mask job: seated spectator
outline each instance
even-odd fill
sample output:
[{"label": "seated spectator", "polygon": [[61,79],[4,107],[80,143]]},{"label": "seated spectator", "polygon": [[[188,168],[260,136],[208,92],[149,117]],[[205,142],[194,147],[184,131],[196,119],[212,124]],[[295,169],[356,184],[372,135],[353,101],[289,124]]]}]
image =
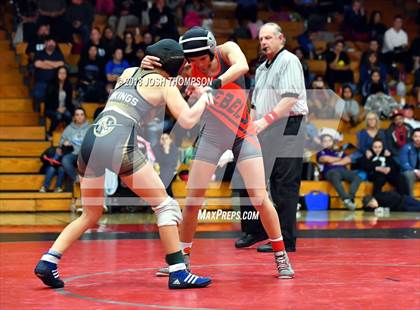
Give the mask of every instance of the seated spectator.
[{"label": "seated spectator", "polygon": [[314,77],[314,76],[309,70],[309,66],[305,60],[303,50],[300,48],[296,48],[294,52],[294,53],[299,59],[301,63],[304,75],[305,80],[305,84],[306,88],[309,88],[312,80]]},{"label": "seated spectator", "polygon": [[[323,150],[317,153],[317,162],[322,165],[322,173],[324,178],[329,181],[337,192],[345,207],[351,210],[355,210],[356,206],[354,202],[355,195],[359,187],[361,180],[357,173],[346,168],[345,165],[351,163],[351,159],[342,152],[335,150],[335,143],[332,136],[324,133],[321,137],[321,143]],[[346,181],[350,183],[350,188],[347,194],[342,184],[342,181]]]},{"label": "seated spectator", "polygon": [[145,32],[143,35],[143,41],[139,44],[139,48],[141,48],[145,53],[146,48],[150,45],[154,44],[155,41],[153,35],[149,32]]},{"label": "seated spectator", "polygon": [[110,60],[112,57],[112,55],[116,48],[123,48],[124,42],[117,36],[115,34],[111,27],[108,26],[104,28],[102,37],[101,38],[101,44],[105,50],[106,54],[106,61]]},{"label": "seated spectator", "polygon": [[57,0],[53,1],[49,0],[38,0],[38,4],[39,12],[38,22],[42,24],[49,24],[51,31],[51,36],[58,42],[72,42],[71,33],[64,17],[66,10],[66,0]]},{"label": "seated spectator", "polygon": [[[59,145],[65,154],[62,159],[62,164],[66,175],[70,177],[72,184],[78,180],[76,168],[76,164],[78,155],[80,151],[80,148],[86,133],[89,128],[89,124],[86,119],[85,110],[80,107],[76,107],[74,113],[73,122],[66,127],[61,137]],[[68,191],[72,191],[72,186],[68,186]]]},{"label": "seated spectator", "polygon": [[379,207],[390,208],[390,211],[401,212],[420,212],[420,201],[410,196],[405,195],[401,195],[395,192],[389,191],[384,192],[379,192],[372,196],[370,195],[364,197],[362,201],[363,203],[363,210],[369,212],[373,212]]},{"label": "seated spectator", "polygon": [[380,62],[379,61],[377,53],[373,52],[369,52],[367,56],[367,62],[361,64],[360,69],[360,85],[364,85],[370,78],[373,71],[373,70],[377,70],[380,74],[380,78],[382,81],[386,81],[387,77],[387,71],[385,65]]},{"label": "seated spectator", "polygon": [[248,27],[248,21],[246,20],[241,20],[239,27],[235,28],[233,33],[233,37],[235,40],[240,39],[251,39],[251,33]]},{"label": "seated spectator", "polygon": [[176,26],[174,17],[172,11],[166,5],[164,0],[155,0],[153,5],[149,12],[150,23],[149,28],[150,33],[155,37],[157,36],[161,39],[166,38],[170,38],[176,40],[180,37]]},{"label": "seated spectator", "polygon": [[40,24],[37,29],[36,35],[30,38],[30,42],[29,40],[25,53],[28,55],[29,61],[29,63],[32,64],[34,60],[35,56],[35,54],[44,50],[45,48],[45,40],[50,34],[50,30],[49,25],[45,24]]},{"label": "seated spectator", "polygon": [[114,13],[114,15],[109,17],[108,23],[111,28],[116,31],[117,34],[121,39],[127,27],[135,26],[139,26],[140,21],[141,7],[142,3],[140,2],[142,1],[126,0],[116,2],[116,7]]},{"label": "seated spectator", "polygon": [[344,41],[339,40],[335,43],[333,51],[327,52],[326,56],[327,68],[326,75],[326,79],[330,88],[334,89],[335,83],[353,83],[353,73],[350,67],[350,59],[346,52],[344,52]]},{"label": "seated spectator", "polygon": [[399,154],[401,149],[407,144],[411,142],[411,138],[413,130],[410,126],[404,123],[404,116],[402,110],[395,110],[391,116],[392,122],[386,132],[385,131],[387,149],[390,151],[393,157],[397,163],[401,164]]},{"label": "seated spectator", "polygon": [[420,121],[415,119],[414,117],[415,115],[415,111],[414,106],[407,104],[403,107],[404,119],[404,123],[409,125],[412,129],[415,129],[420,128]]},{"label": "seated spectator", "polygon": [[376,10],[371,12],[369,24],[368,26],[369,34],[370,39],[376,39],[379,41],[377,42],[382,42],[385,31],[387,30],[385,25],[382,22],[382,12]]},{"label": "seated spectator", "polygon": [[235,10],[235,15],[238,21],[240,21],[243,19],[248,20],[254,22],[257,20],[257,15],[258,11],[257,4],[257,0],[238,0],[237,3],[236,12]]},{"label": "seated spectator", "polygon": [[335,109],[337,117],[341,118],[341,120],[347,123],[350,123],[351,126],[356,126],[359,121],[360,117],[360,109],[359,104],[354,98],[353,90],[349,85],[345,85],[342,89],[341,96],[343,100],[337,102]]},{"label": "seated spectator", "polygon": [[57,127],[60,122],[64,121],[67,125],[71,123],[74,110],[74,106],[72,100],[72,95],[73,91],[72,86],[69,80],[67,67],[62,66],[58,68],[55,76],[48,85],[46,93],[45,102],[45,116],[51,119],[51,123],[50,127],[47,132],[47,136],[48,140],[52,140],[52,136],[54,131]]},{"label": "seated spectator", "polygon": [[407,181],[408,186],[410,195],[413,196],[413,190],[415,182],[420,181],[420,129],[415,129],[412,134],[412,142],[407,142],[402,148],[399,155],[401,169]]},{"label": "seated spectator", "polygon": [[318,130],[315,125],[311,123],[309,118],[306,118],[305,126],[306,124],[305,133],[305,137],[304,148],[308,150],[316,150],[320,148],[321,143]]},{"label": "seated spectator", "polygon": [[135,46],[133,34],[130,32],[124,32],[124,37],[123,58],[128,62],[130,66],[139,66],[140,63],[138,61],[137,54],[136,56],[138,46],[137,48],[136,44]]},{"label": "seated spectator", "polygon": [[184,26],[188,28],[191,28],[195,26],[202,26],[204,20],[211,18],[212,14],[212,12],[203,0],[193,0],[188,3],[186,3],[185,8]]},{"label": "seated spectator", "polygon": [[402,28],[403,24],[403,20],[402,16],[398,15],[394,17],[393,26],[386,31],[384,35],[383,47],[384,59],[385,63],[389,66],[393,63],[400,63],[404,64],[406,72],[410,72],[412,67],[411,62],[411,58],[408,53],[408,37],[406,32]]},{"label": "seated spectator", "polygon": [[93,102],[105,102],[107,95],[105,87],[105,82],[104,67],[99,59],[97,54],[97,50],[96,46],[92,45],[88,50],[88,57],[81,57],[78,66],[78,91],[82,101]]},{"label": "seated spectator", "polygon": [[[37,24],[36,24],[38,16],[38,9],[37,0],[30,0],[26,1],[22,1],[18,2],[20,17],[22,25],[23,42],[30,42],[36,34],[37,30]],[[21,40],[16,41],[17,34],[15,35],[14,44],[22,42]]]},{"label": "seated spectator", "polygon": [[85,45],[84,51],[81,55],[81,57],[87,57],[88,52],[90,47],[94,45],[97,49],[97,51],[98,59],[103,63],[107,62],[106,61],[108,56],[105,47],[101,41],[102,36],[98,27],[93,27],[90,33],[90,38],[89,42]]},{"label": "seated spectator", "polygon": [[369,36],[367,27],[367,23],[365,14],[365,10],[361,1],[357,0],[354,0],[352,4],[352,9],[346,12],[345,11],[343,25],[344,39],[352,41],[367,41]]},{"label": "seated spectator", "polygon": [[159,165],[159,174],[162,181],[166,188],[166,190],[169,196],[173,196],[171,186],[176,177],[177,168],[179,163],[179,150],[173,142],[172,137],[167,133],[163,133],[160,138],[160,142],[153,148],[153,152],[155,156],[156,161],[155,163]]},{"label": "seated spectator", "polygon": [[297,39],[299,44],[299,46],[302,50],[305,56],[310,59],[315,59],[316,57],[316,51],[315,46],[313,42],[313,38],[314,36],[312,32],[308,30],[303,33],[304,34],[299,35]]},{"label": "seated spectator", "polygon": [[[373,112],[369,112],[366,116],[366,128],[361,130],[357,134],[357,144],[358,150],[363,156],[367,151],[371,149],[374,139],[381,139],[385,143],[385,134],[384,130],[380,128],[380,122],[379,118],[377,114]],[[386,144],[384,144],[385,149],[386,148]]]},{"label": "seated spectator", "polygon": [[89,2],[85,0],[71,0],[71,4],[68,7],[66,11],[66,19],[68,24],[71,25],[73,34],[80,34],[84,43],[88,43],[89,39],[91,25],[93,21],[94,16],[94,12],[93,8]]},{"label": "seated spectator", "polygon": [[39,111],[40,103],[45,100],[45,95],[47,86],[50,81],[54,76],[57,68],[64,65],[64,58],[60,50],[56,45],[55,40],[50,37],[46,37],[44,42],[45,46],[44,50],[41,51],[35,54],[34,61],[35,72],[34,73],[34,80],[33,95],[35,106],[35,111]]},{"label": "seated spectator", "polygon": [[392,157],[390,152],[384,148],[384,143],[381,139],[375,138],[375,139],[370,150],[366,151],[364,157],[360,161],[360,165],[363,170],[367,172],[368,180],[373,183],[373,192],[374,196],[378,192],[382,191],[383,187],[387,182],[396,188],[398,193],[403,194],[407,193],[405,182],[399,171],[399,167]]},{"label": "seated spectator", "polygon": [[108,82],[107,87],[108,92],[113,88],[119,77],[123,72],[125,69],[129,67],[129,65],[127,61],[123,59],[123,52],[121,48],[117,48],[114,52],[113,55],[113,59],[109,61],[108,62],[105,67],[105,71],[107,82]]},{"label": "seated spectator", "polygon": [[39,192],[43,193],[47,192],[50,186],[52,180],[55,175],[57,176],[56,183],[56,187],[54,191],[59,193],[64,191],[62,187],[64,179],[65,173],[62,164],[62,158],[63,154],[61,148],[52,146],[47,149],[42,153],[40,158],[43,165],[41,168],[41,172],[45,174],[45,178],[42,186],[39,191]]},{"label": "seated spectator", "polygon": [[311,116],[317,119],[334,119],[336,115],[335,114],[335,110],[337,102],[336,97],[327,89],[327,85],[324,81],[322,76],[318,75],[312,83],[312,87],[313,91],[308,95],[308,100],[309,112]]},{"label": "seated spectator", "polygon": [[98,14],[106,15],[108,16],[112,15],[115,9],[114,0],[96,0],[95,11]]},{"label": "seated spectator", "polygon": [[383,56],[380,49],[380,42],[378,39],[374,38],[371,38],[369,42],[368,49],[362,53],[362,55],[360,61],[360,66],[362,66],[362,64],[368,63],[368,57],[372,51],[373,52],[376,53],[378,60],[378,61],[382,63],[383,61]]}]

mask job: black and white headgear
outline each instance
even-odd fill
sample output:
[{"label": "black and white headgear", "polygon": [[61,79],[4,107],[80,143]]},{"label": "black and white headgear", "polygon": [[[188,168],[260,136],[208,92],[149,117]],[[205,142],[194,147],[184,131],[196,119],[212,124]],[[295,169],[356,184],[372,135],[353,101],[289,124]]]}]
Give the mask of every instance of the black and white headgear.
[{"label": "black and white headgear", "polygon": [[208,54],[211,60],[213,60],[215,54],[215,50],[217,45],[216,40],[212,32],[208,30],[201,27],[193,27],[187,31],[184,35],[180,37],[179,42],[183,49],[186,58],[196,57],[201,56]]}]

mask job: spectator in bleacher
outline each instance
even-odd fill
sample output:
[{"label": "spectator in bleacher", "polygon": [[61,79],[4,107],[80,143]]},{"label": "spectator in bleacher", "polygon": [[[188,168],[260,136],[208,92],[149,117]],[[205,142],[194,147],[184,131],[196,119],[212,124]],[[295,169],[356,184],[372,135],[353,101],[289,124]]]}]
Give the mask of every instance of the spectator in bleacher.
[{"label": "spectator in bleacher", "polygon": [[117,36],[115,34],[111,27],[108,26],[104,28],[102,36],[100,41],[105,51],[106,55],[106,61],[110,60],[114,51],[116,48],[120,47],[122,48],[124,44],[122,40]]},{"label": "spectator in bleacher", "polygon": [[155,0],[153,6],[149,11],[149,15],[150,21],[149,30],[152,35],[156,37],[157,35],[161,39],[166,38],[170,38],[176,40],[179,38],[179,34],[172,11],[166,5],[164,0]]},{"label": "spectator in bleacher", "polygon": [[368,27],[370,40],[371,39],[376,39],[379,41],[377,42],[382,42],[385,31],[387,30],[385,25],[382,22],[382,13],[376,10],[371,13]]},{"label": "spectator in bleacher", "polygon": [[130,66],[139,66],[140,63],[137,61],[139,61],[136,54],[137,52],[138,47],[136,46],[134,42],[134,38],[132,33],[126,31],[124,34],[123,58],[128,62]]},{"label": "spectator in bleacher", "polygon": [[97,53],[97,47],[93,45],[88,48],[88,55],[81,57],[78,66],[78,90],[82,101],[93,102],[105,102],[107,95],[105,88],[105,79],[104,68],[103,64],[99,59]]},{"label": "spectator in bleacher", "polygon": [[115,7],[114,0],[96,0],[95,11],[98,15],[99,14],[110,16],[112,15],[115,9]]},{"label": "spectator in bleacher", "polygon": [[258,10],[257,4],[257,0],[237,0],[237,5],[235,13],[235,15],[238,21],[240,21],[243,19],[248,20],[256,23]]},{"label": "spectator in bleacher", "polygon": [[365,10],[361,1],[359,0],[354,0],[352,4],[352,9],[345,12],[344,16],[343,25],[344,39],[352,41],[367,41],[369,36],[366,17]]},{"label": "spectator in bleacher", "polygon": [[44,42],[45,48],[41,51],[36,53],[34,59],[34,68],[35,66],[34,79],[35,83],[33,89],[33,95],[35,106],[35,111],[39,111],[40,104],[45,98],[45,94],[48,83],[53,78],[57,68],[64,65],[64,59],[63,55],[60,50],[56,45],[55,40],[50,37],[46,37]]},{"label": "spectator in bleacher", "polygon": [[140,22],[141,5],[141,1],[126,0],[116,2],[116,7],[114,11],[114,15],[109,17],[108,23],[117,34],[121,39],[127,27],[134,26],[138,26]]},{"label": "spectator in bleacher", "polygon": [[39,52],[43,51],[45,47],[45,40],[50,34],[50,28],[48,24],[39,24],[38,29],[37,27],[36,35],[30,38],[30,40],[28,43],[25,53],[28,55],[30,64],[33,62],[36,53]]},{"label": "spectator in bleacher", "polygon": [[175,180],[177,168],[179,163],[179,151],[177,147],[173,142],[172,137],[167,133],[163,133],[160,138],[159,142],[153,149],[154,157],[155,155],[156,162],[159,166],[159,175],[164,185],[169,196],[173,196],[171,186],[173,181]]},{"label": "spectator in bleacher", "polygon": [[415,129],[420,128],[420,121],[415,119],[414,117],[415,115],[415,110],[413,105],[406,104],[403,108],[404,118],[404,123],[408,124],[412,129]]},{"label": "spectator in bleacher", "polygon": [[62,164],[62,158],[63,154],[61,148],[52,146],[47,149],[42,153],[40,158],[43,165],[41,168],[41,172],[45,174],[45,178],[42,186],[38,192],[45,193],[49,188],[52,180],[55,175],[57,176],[56,181],[56,187],[54,191],[59,193],[63,191],[62,185],[64,180],[65,173]]},{"label": "spectator in bleacher", "polygon": [[315,77],[312,83],[312,87],[313,91],[309,94],[307,98],[308,102],[310,116],[319,119],[334,119],[336,115],[335,110],[336,101],[328,90],[326,84],[321,75]]},{"label": "spectator in bleacher", "polygon": [[299,46],[302,50],[305,56],[305,58],[311,59],[315,59],[316,57],[316,51],[315,46],[313,43],[313,34],[310,30],[306,30],[303,34],[299,35],[297,39],[299,44]]},{"label": "spectator in bleacher", "polygon": [[139,44],[139,48],[141,48],[144,53],[147,47],[147,46],[152,45],[155,41],[153,35],[149,32],[148,31],[143,34],[143,41]]},{"label": "spectator in bleacher", "polygon": [[53,0],[55,1],[47,0],[38,0],[39,16],[38,22],[44,24],[50,24],[51,34],[57,42],[71,42],[71,33],[68,26],[66,21],[64,15],[66,11],[66,0]]},{"label": "spectator in bleacher", "polygon": [[413,131],[411,136],[412,138],[412,142],[407,142],[402,148],[399,155],[400,163],[403,173],[407,181],[409,189],[409,194],[413,197],[413,190],[415,183],[420,180],[420,129],[418,128]]},{"label": "spectator in bleacher", "polygon": [[251,39],[251,33],[248,27],[248,21],[246,20],[241,20],[238,27],[234,29],[233,36],[234,40],[241,39]]},{"label": "spectator in bleacher", "polygon": [[411,142],[411,138],[413,130],[410,126],[404,123],[404,113],[400,110],[394,110],[391,115],[392,122],[389,127],[385,132],[386,138],[386,144],[387,148],[391,153],[395,161],[400,164],[400,159],[399,154],[401,149],[407,144]]},{"label": "spectator in bleacher", "polygon": [[341,118],[342,121],[348,123],[352,126],[356,126],[360,119],[360,110],[359,103],[355,100],[352,88],[348,85],[344,85],[342,89],[341,96],[342,100],[338,101],[335,108],[336,113],[337,117]]},{"label": "spectator in bleacher", "polygon": [[[358,150],[361,154],[361,156],[365,155],[367,151],[371,149],[374,139],[380,139],[385,142],[385,134],[384,130],[380,128],[380,120],[377,114],[373,112],[369,112],[366,116],[365,123],[366,121],[366,128],[360,130],[357,134],[357,144]],[[386,149],[386,143],[385,146]]]},{"label": "spectator in bleacher", "polygon": [[360,85],[363,85],[362,86],[369,80],[373,70],[378,70],[380,74],[380,77],[382,81],[386,81],[387,75],[387,71],[385,65],[380,62],[378,58],[378,56],[376,52],[369,52],[367,56],[367,62],[362,63],[360,66]]},{"label": "spectator in bleacher", "polygon": [[390,184],[395,187],[398,193],[403,194],[407,193],[407,191],[404,179],[400,173],[398,165],[392,157],[390,152],[385,149],[383,139],[375,138],[370,149],[367,151],[360,161],[360,165],[363,170],[367,172],[368,180],[373,183],[373,192],[374,196],[378,192],[382,191],[383,186],[388,182]]},{"label": "spectator in bleacher", "polygon": [[105,47],[101,41],[102,36],[99,28],[95,27],[93,27],[90,33],[90,38],[89,42],[85,45],[84,51],[81,55],[81,57],[87,57],[88,51],[91,46],[95,46],[97,49],[97,55],[99,60],[103,63],[105,63],[107,59],[107,51]]},{"label": "spectator in bleacher", "polygon": [[47,132],[47,136],[48,140],[52,140],[52,136],[54,131],[62,120],[68,125],[72,121],[72,117],[74,110],[72,99],[73,88],[69,80],[68,69],[64,66],[60,66],[57,70],[56,74],[48,85],[45,98],[45,116],[51,119],[51,125]]},{"label": "spectator in bleacher", "polygon": [[339,40],[336,41],[334,46],[333,51],[328,51],[326,54],[327,69],[326,74],[326,79],[330,87],[330,88],[334,89],[335,83],[353,83],[353,73],[350,67],[350,58],[344,50],[344,41]]},{"label": "spectator in bleacher", "polygon": [[66,14],[67,23],[72,26],[72,34],[80,34],[84,43],[87,43],[89,41],[90,31],[94,16],[94,12],[93,8],[89,2],[85,0],[71,0],[71,4],[67,7]]},{"label": "spectator in bleacher", "polygon": [[364,197],[362,201],[363,203],[363,210],[369,212],[373,212],[379,207],[390,208],[390,211],[401,212],[403,211],[408,212],[420,212],[420,201],[410,196],[405,195],[401,195],[396,192],[390,191],[386,191],[384,192],[379,192],[372,196],[370,195]]},{"label": "spectator in bleacher", "polygon": [[402,16],[398,15],[394,17],[393,26],[386,31],[384,35],[383,46],[384,60],[387,65],[390,66],[394,63],[400,63],[404,64],[406,72],[411,71],[411,58],[408,52],[408,36],[406,32],[402,29],[403,24],[403,20]]},{"label": "spectator in bleacher", "polygon": [[[328,134],[321,134],[321,143],[323,150],[317,153],[317,162],[322,165],[322,173],[325,179],[329,181],[337,192],[345,207],[351,210],[355,210],[356,206],[354,202],[355,195],[359,187],[361,180],[357,173],[346,168],[346,165],[351,163],[351,158],[343,153],[336,150],[336,146],[333,137]],[[349,193],[347,193],[342,185],[342,181],[346,181],[350,183]]]},{"label": "spectator in bleacher", "polygon": [[[19,16],[21,20],[22,26],[23,42],[30,42],[35,35],[36,35],[37,29],[38,10],[37,1],[35,0],[29,0],[27,1],[18,1]],[[14,42],[19,43],[22,41],[16,42],[14,38]]]},{"label": "spectator in bleacher", "polygon": [[105,67],[105,72],[107,81],[107,85],[106,87],[108,92],[110,92],[114,86],[117,81],[119,77],[123,72],[124,70],[130,66],[128,62],[127,61],[123,59],[123,50],[120,48],[118,48],[114,51],[112,60],[108,61],[108,62]]},{"label": "spectator in bleacher", "polygon": [[305,81],[305,87],[308,88],[310,87],[311,83],[314,78],[314,76],[309,70],[309,66],[306,61],[304,55],[303,50],[299,47],[295,49],[294,54],[297,56],[301,63],[304,75]]},{"label": "spectator in bleacher", "polygon": [[377,57],[379,62],[383,63],[383,56],[381,52],[380,46],[380,42],[377,38],[373,38],[369,40],[369,42],[368,49],[362,53],[362,55],[360,61],[360,66],[363,64],[368,63],[368,57],[372,51],[373,52],[376,53]]},{"label": "spectator in bleacher", "polygon": [[[81,107],[77,107],[74,112],[73,121],[71,124],[66,127],[61,137],[59,144],[65,154],[62,159],[62,164],[65,172],[67,176],[69,176],[73,183],[78,180],[77,175],[76,167],[77,159],[80,149],[83,140],[86,133],[89,128],[89,124],[86,119],[85,110]],[[71,186],[69,189],[71,192]]]},{"label": "spectator in bleacher", "polygon": [[204,20],[211,18],[212,14],[212,12],[206,4],[204,0],[193,0],[186,3],[185,8],[184,26],[188,28],[190,28],[196,26],[202,26]]}]

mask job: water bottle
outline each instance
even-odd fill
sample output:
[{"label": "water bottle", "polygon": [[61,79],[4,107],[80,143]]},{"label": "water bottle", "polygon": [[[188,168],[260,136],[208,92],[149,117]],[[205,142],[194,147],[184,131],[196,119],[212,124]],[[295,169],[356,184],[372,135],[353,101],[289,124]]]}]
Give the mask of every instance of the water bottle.
[{"label": "water bottle", "polygon": [[319,169],[316,167],[315,167],[314,172],[314,181],[319,181],[319,174],[320,176]]},{"label": "water bottle", "polygon": [[401,80],[397,83],[396,90],[397,96],[401,97],[405,97],[406,95],[406,87],[403,81]]}]

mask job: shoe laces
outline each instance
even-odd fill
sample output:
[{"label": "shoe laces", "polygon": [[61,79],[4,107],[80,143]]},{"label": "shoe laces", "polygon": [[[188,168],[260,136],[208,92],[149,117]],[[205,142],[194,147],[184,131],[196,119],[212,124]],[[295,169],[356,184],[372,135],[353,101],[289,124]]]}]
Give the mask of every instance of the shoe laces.
[{"label": "shoe laces", "polygon": [[287,254],[281,254],[279,255],[275,255],[275,260],[277,265],[278,271],[285,270],[285,269],[289,269],[289,264],[288,259],[286,255]]}]

